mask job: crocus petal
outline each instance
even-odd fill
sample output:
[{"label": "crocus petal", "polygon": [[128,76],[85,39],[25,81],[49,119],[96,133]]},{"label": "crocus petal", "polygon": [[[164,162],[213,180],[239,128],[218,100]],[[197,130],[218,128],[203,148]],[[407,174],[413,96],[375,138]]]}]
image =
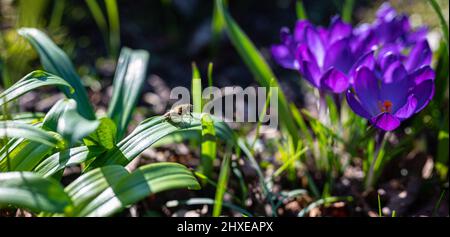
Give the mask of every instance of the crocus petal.
[{"label": "crocus petal", "polygon": [[307,20],[298,20],[295,26],[294,33],[294,38],[296,42],[302,43],[306,42],[305,39],[306,38],[305,35],[306,35],[305,32],[306,28],[311,26],[311,23]]},{"label": "crocus petal", "polygon": [[334,16],[336,17],[333,17],[331,25],[330,24],[329,35],[328,33],[329,38],[326,40],[330,42],[330,45],[339,40],[350,36],[352,32],[352,27],[351,25],[344,22],[343,22],[339,16]]},{"label": "crocus petal", "polygon": [[406,103],[400,108],[395,112],[395,116],[400,119],[403,120],[409,118],[413,113],[414,115],[417,105],[417,100],[413,94],[411,94],[408,98]]},{"label": "crocus petal", "polygon": [[289,69],[299,69],[299,66],[292,51],[287,47],[284,45],[275,45],[271,47],[271,52],[276,62],[283,67]]},{"label": "crocus petal", "polygon": [[407,44],[411,45],[421,41],[426,40],[427,32],[428,34],[428,27],[426,26],[422,26],[417,29],[409,34],[407,34],[406,39]]},{"label": "crocus petal", "polygon": [[407,60],[405,63],[406,68],[409,72],[424,65],[429,65],[431,61],[432,55],[432,53],[428,43],[426,40],[423,40],[415,45],[415,46],[411,51]]},{"label": "crocus petal", "polygon": [[409,88],[413,85],[413,82],[408,78],[407,71],[401,63],[397,61],[392,64],[388,67],[384,73],[383,78],[381,82],[380,89],[380,97],[381,101],[390,101],[392,104],[392,111],[395,111],[405,104],[408,97],[409,92]]},{"label": "crocus petal", "polygon": [[359,101],[356,98],[353,93],[352,94],[350,90],[346,93],[347,102],[351,109],[358,115],[364,118],[369,119],[372,117],[363,107]]},{"label": "crocus petal", "polygon": [[431,100],[434,94],[435,89],[434,82],[433,80],[426,80],[415,86],[412,92],[417,99],[417,104],[415,112],[417,113],[423,109]]},{"label": "crocus petal", "polygon": [[434,80],[435,76],[435,72],[434,71],[430,66],[426,65],[412,72],[410,76],[413,81],[414,79],[415,84],[417,85],[421,83],[426,80],[430,80],[428,79]]},{"label": "crocus petal", "polygon": [[372,49],[371,51],[367,52],[356,61],[350,70],[348,74],[349,76],[349,80],[350,84],[353,84],[353,79],[355,75],[354,75],[357,69],[364,66],[371,70],[374,70],[376,62],[375,63],[374,52]]},{"label": "crocus petal", "polygon": [[392,65],[395,62],[400,60],[400,59],[399,55],[391,51],[389,51],[384,54],[384,55],[381,56],[380,65],[382,71],[386,71],[388,66]]},{"label": "crocus petal", "polygon": [[332,67],[333,67],[344,73],[348,73],[353,65],[354,63],[354,57],[351,51],[348,38],[346,38],[337,41],[327,49],[325,60],[323,67],[325,69]]},{"label": "crocus petal", "polygon": [[401,62],[397,61],[395,61],[387,67],[385,71],[383,73],[383,77],[382,81],[385,83],[394,83],[394,82],[403,80],[408,74],[405,68]]},{"label": "crocus petal", "polygon": [[320,71],[316,63],[309,61],[303,61],[299,64],[301,64],[300,68],[302,68],[301,74],[302,74],[304,78],[308,81],[315,87],[320,88]]},{"label": "crocus petal", "polygon": [[390,20],[394,18],[397,14],[395,10],[390,4],[389,2],[384,2],[379,8],[376,13],[376,17],[385,20]]},{"label": "crocus petal", "polygon": [[391,114],[389,113],[383,113],[379,115],[375,117],[374,117],[370,120],[373,125],[380,129],[381,129],[385,131],[391,131],[397,128],[400,124],[400,120]]},{"label": "crocus petal", "polygon": [[312,52],[315,56],[317,60],[318,65],[322,67],[325,55],[325,50],[324,45],[317,31],[312,27],[307,27],[306,32],[306,42],[309,48],[314,50]]},{"label": "crocus petal", "polygon": [[357,69],[355,78],[354,79],[354,84],[353,86],[356,94],[364,108],[371,114],[378,114],[379,112],[378,104],[379,98],[379,90],[378,81],[374,74],[371,70],[366,67],[361,67]]},{"label": "crocus petal", "polygon": [[330,91],[334,93],[341,93],[347,90],[347,89],[349,85],[349,80],[347,76],[341,72],[333,68],[331,68],[323,75],[320,81],[321,85],[321,87]]}]

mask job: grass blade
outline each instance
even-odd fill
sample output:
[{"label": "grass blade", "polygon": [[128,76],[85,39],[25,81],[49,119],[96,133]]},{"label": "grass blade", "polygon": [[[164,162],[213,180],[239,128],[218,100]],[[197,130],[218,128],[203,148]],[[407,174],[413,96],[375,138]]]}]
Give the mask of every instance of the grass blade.
[{"label": "grass blade", "polygon": [[201,119],[202,127],[202,138],[201,151],[200,172],[207,176],[208,178],[212,178],[213,164],[216,157],[216,141],[214,123],[209,114],[204,114]]},{"label": "grass blade", "polygon": [[108,18],[109,26],[109,48],[113,57],[116,57],[119,51],[120,45],[120,22],[118,9],[116,0],[105,0],[106,10]]},{"label": "grass blade", "polygon": [[224,157],[221,167],[219,177],[217,184],[216,192],[215,197],[213,209],[213,217],[217,217],[221,215],[223,202],[224,195],[227,188],[230,172],[231,154],[230,149],[229,147]]},{"label": "grass blade", "polygon": [[344,5],[342,11],[342,17],[343,21],[348,22],[346,23],[351,23],[352,19],[352,14],[354,6],[355,0],[345,0]]},{"label": "grass blade", "polygon": [[[223,17],[228,35],[232,43],[247,66],[252,73],[259,84],[267,88],[270,87],[279,87],[275,76],[267,63],[251,41],[234,20],[228,13],[226,10],[222,0],[216,0],[215,3],[217,6],[219,11]],[[295,144],[298,142],[298,131],[290,113],[286,98],[281,91],[279,94],[279,117],[283,118],[280,122],[291,135],[293,137]]]},{"label": "grass blade", "polygon": [[98,0],[85,0],[86,4],[88,7],[94,20],[97,25],[97,26],[101,32],[104,41],[107,46],[106,47],[110,52],[110,45],[108,41],[108,25],[105,17],[97,1]]},{"label": "grass blade", "polygon": [[296,3],[295,8],[296,6],[296,11],[297,19],[301,20],[304,19],[308,19],[303,3],[303,1],[301,0],[297,0]]},{"label": "grass blade", "polygon": [[196,113],[202,113],[202,86],[200,74],[198,69],[195,63],[192,63],[192,82],[191,89],[193,105],[193,112]]},{"label": "grass blade", "polygon": [[436,0],[428,0],[428,1],[437,15],[439,19],[441,26],[441,28],[447,48],[447,56],[448,58],[449,44],[449,27],[441,10],[442,9],[439,5]]}]

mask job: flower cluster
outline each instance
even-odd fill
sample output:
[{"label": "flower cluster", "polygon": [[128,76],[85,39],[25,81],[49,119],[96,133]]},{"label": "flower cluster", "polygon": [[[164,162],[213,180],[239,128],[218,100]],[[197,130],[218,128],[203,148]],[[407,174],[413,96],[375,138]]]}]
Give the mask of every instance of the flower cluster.
[{"label": "flower cluster", "polygon": [[302,76],[313,86],[320,90],[335,93],[346,93],[347,101],[349,105],[356,114],[369,120],[373,125],[382,130],[389,131],[396,129],[402,121],[423,109],[430,101],[434,93],[434,81],[435,73],[430,66],[432,55],[431,50],[426,39],[427,27],[413,29],[410,24],[408,16],[399,14],[386,2],[378,10],[374,22],[370,24],[363,24],[355,28],[344,22],[338,17],[333,18],[328,28],[318,27],[305,20],[298,21],[292,35],[286,27],[281,30],[281,44],[272,46],[271,50],[275,61],[283,67],[299,71]]}]

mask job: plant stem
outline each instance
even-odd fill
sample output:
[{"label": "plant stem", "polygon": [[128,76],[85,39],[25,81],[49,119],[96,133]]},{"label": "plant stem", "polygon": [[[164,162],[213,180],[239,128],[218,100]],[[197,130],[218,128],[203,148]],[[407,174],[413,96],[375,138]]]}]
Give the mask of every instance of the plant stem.
[{"label": "plant stem", "polygon": [[384,145],[386,141],[387,135],[387,134],[389,134],[384,131],[378,130],[377,133],[376,142],[375,146],[374,155],[370,165],[369,172],[367,176],[366,182],[365,184],[366,190],[371,188],[373,181],[374,177],[374,173],[375,165],[377,161],[381,149]]},{"label": "plant stem", "polygon": [[324,125],[328,126],[329,124],[328,108],[326,98],[326,94],[324,91],[320,90],[319,91],[319,96],[318,111],[318,115],[319,121],[321,121]]}]

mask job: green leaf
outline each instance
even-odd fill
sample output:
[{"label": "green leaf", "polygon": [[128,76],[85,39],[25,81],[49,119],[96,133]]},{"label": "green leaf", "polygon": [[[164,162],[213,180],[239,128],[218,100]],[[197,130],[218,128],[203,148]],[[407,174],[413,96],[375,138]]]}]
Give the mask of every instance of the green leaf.
[{"label": "green leaf", "polygon": [[40,211],[44,211],[56,213],[71,212],[71,201],[67,194],[64,191],[61,185],[52,179],[43,177],[37,174],[30,172],[7,172],[5,173],[0,173],[0,205],[12,205],[17,207],[24,208],[37,212]]},{"label": "green leaf", "polygon": [[443,8],[441,8],[436,0],[428,0],[433,9],[436,13],[440,21],[442,33],[443,33],[447,48],[447,58],[448,56],[448,51],[450,50],[449,34],[449,27],[441,10]]},{"label": "green leaf", "polygon": [[213,169],[213,163],[216,158],[216,141],[214,123],[209,114],[204,114],[201,119],[202,127],[202,137],[201,152],[200,172],[207,176],[207,177],[211,178]]},{"label": "green leaf", "polygon": [[108,110],[108,116],[117,124],[117,131],[116,138],[121,139],[125,133],[138,99],[145,79],[147,66],[149,58],[148,52],[144,50],[132,50],[124,47],[120,55],[113,84],[113,93]]},{"label": "green leaf", "polygon": [[120,47],[120,24],[119,13],[118,9],[117,2],[116,0],[105,0],[105,4],[108,18],[109,26],[109,48],[111,52],[112,56],[116,57],[119,49]]},{"label": "green leaf", "polygon": [[192,63],[192,85],[191,91],[192,95],[193,107],[193,112],[198,113],[202,113],[202,86],[200,74],[197,67],[195,63]]},{"label": "green leaf", "polygon": [[343,21],[348,22],[346,23],[351,23],[352,18],[352,14],[354,6],[355,0],[345,0],[344,5],[342,11],[342,17]]},{"label": "green leaf", "polygon": [[[160,116],[152,117],[141,122],[133,132],[118,143],[117,147],[103,154],[91,163],[88,168],[89,169],[100,167],[107,165],[116,164],[126,165],[146,149],[164,137],[176,132],[189,131],[194,131],[201,132],[200,114],[193,113],[192,117],[187,116],[180,122],[174,122],[167,118]],[[233,133],[226,123],[211,116],[213,120],[217,136],[229,143],[235,143],[235,138]]]},{"label": "green leaf", "polygon": [[75,215],[84,216],[110,216],[122,210],[128,206],[152,194],[168,190],[184,188],[193,189],[198,189],[201,187],[191,172],[185,166],[175,163],[164,163],[158,163],[146,165],[139,168],[129,175],[124,177],[114,185],[112,185],[96,197],[78,213]]},{"label": "green leaf", "polygon": [[345,202],[351,202],[353,201],[353,197],[349,196],[344,196],[346,197],[328,197],[321,199],[318,200],[310,204],[299,212],[298,217],[303,217],[313,209],[322,205],[328,204],[336,202],[344,201]]},{"label": "green leaf", "polygon": [[297,0],[296,3],[296,11],[297,19],[301,20],[302,19],[308,19],[303,3],[303,1],[301,0]]},{"label": "green leaf", "polygon": [[37,142],[48,145],[48,146],[57,147],[62,146],[63,142],[61,138],[54,133],[48,132],[38,127],[31,125],[19,122],[13,121],[0,121],[0,137],[17,138],[25,138]]},{"label": "green leaf", "polygon": [[44,119],[42,126],[42,128],[48,130],[57,132],[58,123],[65,111],[70,110],[75,110],[76,108],[76,103],[74,100],[70,99],[62,99],[57,101],[47,113]]},{"label": "green leaf", "polygon": [[[190,199],[181,201],[177,200],[170,201],[166,203],[166,206],[170,208],[182,205],[192,206],[205,205],[214,205],[215,201],[213,199],[207,198],[192,198]],[[248,217],[252,217],[253,216],[251,213],[244,209],[238,206],[228,202],[223,202],[222,204],[223,206],[240,213],[244,216]]]},{"label": "green leaf", "polygon": [[39,122],[44,118],[45,114],[40,112],[22,112],[24,113],[19,113],[7,115],[8,116],[0,115],[0,120],[13,120],[17,122],[21,122],[31,124]]},{"label": "green leaf", "polygon": [[14,148],[10,151],[9,150],[8,158],[0,157],[0,171],[30,171],[50,153],[55,147],[50,146],[36,142],[25,140],[20,140],[11,146]]},{"label": "green leaf", "polygon": [[222,162],[217,186],[215,196],[215,200],[213,208],[213,217],[217,217],[221,215],[224,195],[227,188],[230,171],[231,153],[230,151],[227,151]]},{"label": "green leaf", "polygon": [[[223,16],[226,28],[229,38],[241,57],[260,85],[266,87],[276,87],[280,88],[275,76],[267,63],[251,41],[234,20],[228,13],[226,10],[222,0],[216,0],[215,2],[221,15]],[[278,94],[279,102],[279,118],[284,118],[279,121],[291,135],[293,138],[296,144],[298,140],[298,135],[297,128],[291,115],[286,98],[282,91],[280,89]]]},{"label": "green leaf", "polygon": [[4,91],[0,94],[0,106],[13,100],[28,92],[40,87],[45,86],[53,85],[65,87],[70,91],[72,87],[64,80],[59,77],[43,71],[38,70],[32,72],[28,74],[9,88]]},{"label": "green leaf", "polygon": [[125,168],[121,166],[116,165],[114,166],[108,166],[96,169],[93,170],[84,174],[79,177],[65,188],[65,191],[73,201],[74,209],[74,213],[81,211],[84,207],[101,193],[109,187],[117,184],[120,180],[129,175],[129,172]]},{"label": "green leaf", "polygon": [[77,147],[61,151],[53,154],[39,164],[34,170],[34,172],[38,173],[44,176],[44,177],[48,177],[69,166],[76,165],[80,164],[91,159],[91,158],[95,157],[104,152],[104,148],[100,147],[92,146],[89,147],[83,146]]},{"label": "green leaf", "polygon": [[74,91],[72,95],[70,88],[61,88],[68,98],[73,98],[78,104],[79,113],[87,119],[95,119],[95,115],[91,103],[90,103],[85,89],[69,58],[46,34],[39,30],[34,28],[21,28],[17,32],[30,42],[30,43],[38,52],[40,56],[41,62],[46,71],[59,76],[65,80],[73,87]]},{"label": "green leaf", "polygon": [[97,145],[99,145],[103,147],[108,150],[113,148],[115,144],[116,135],[117,131],[115,123],[110,119],[108,118],[102,118],[98,120],[100,121],[100,123],[96,130],[94,132],[84,139],[84,144],[88,146]]},{"label": "green leaf", "polygon": [[77,105],[71,108],[67,108],[63,113],[58,121],[57,132],[63,136],[63,137],[71,146],[96,130],[100,123],[98,120],[88,120],[83,117],[79,114],[77,110]]}]

